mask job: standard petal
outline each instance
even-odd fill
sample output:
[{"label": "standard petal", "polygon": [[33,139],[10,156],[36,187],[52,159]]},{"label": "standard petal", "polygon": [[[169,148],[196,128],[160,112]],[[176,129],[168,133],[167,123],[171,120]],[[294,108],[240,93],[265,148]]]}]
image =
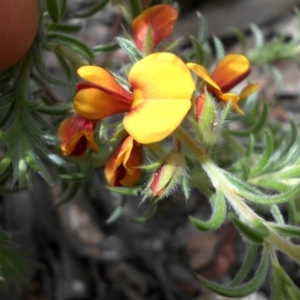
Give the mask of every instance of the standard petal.
[{"label": "standard petal", "polygon": [[78,91],[75,96],[73,102],[74,107],[77,113],[82,116],[89,119],[98,120],[115,114],[122,113],[129,111],[132,101],[128,101],[123,98],[116,97],[106,93],[96,88],[86,88]]},{"label": "standard petal", "polygon": [[160,4],[161,5],[156,5],[147,9],[135,19],[132,24],[132,30],[134,39],[137,46],[139,50],[143,50],[143,46],[149,29],[151,29],[153,37],[154,47],[161,41],[172,33],[174,24],[178,16],[178,11],[170,5]]},{"label": "standard petal", "polygon": [[177,128],[188,111],[191,105],[189,102],[181,101],[174,101],[174,99],[162,99],[159,101],[150,101],[139,106],[129,112],[124,118],[123,122],[125,128],[130,135],[141,144],[145,144],[157,142],[162,140],[172,133]]},{"label": "standard petal", "polygon": [[176,55],[169,53],[156,53],[146,57],[135,64],[130,71],[129,76],[129,80],[134,92],[134,99],[131,109],[124,119],[124,127],[134,139],[143,144],[151,143],[160,141],[173,132],[183,119],[191,105],[190,99],[194,90],[194,82],[191,73],[184,63]]},{"label": "standard petal", "polygon": [[236,85],[248,76],[251,70],[249,60],[245,56],[237,54],[228,54],[219,62],[211,75],[212,80],[217,84],[222,91],[224,93],[232,89]]},{"label": "standard petal", "polygon": [[213,80],[209,74],[208,70],[204,67],[200,65],[193,63],[187,63],[187,67],[192,71],[198,76],[202,79],[214,90],[221,91],[217,83]]},{"label": "standard petal", "polygon": [[79,76],[88,82],[91,83],[95,84],[99,89],[107,93],[107,94],[111,94],[120,98],[122,98],[126,99],[130,101],[131,97],[131,93],[122,87],[107,70],[104,69],[96,66],[84,66],[80,68],[77,70]]}]

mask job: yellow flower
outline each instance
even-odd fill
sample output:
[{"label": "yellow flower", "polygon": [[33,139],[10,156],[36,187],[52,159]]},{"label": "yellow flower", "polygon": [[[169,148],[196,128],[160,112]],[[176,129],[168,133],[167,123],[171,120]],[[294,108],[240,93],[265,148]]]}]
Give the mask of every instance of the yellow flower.
[{"label": "yellow flower", "polygon": [[[161,41],[172,33],[174,24],[178,16],[178,11],[170,5],[160,4],[161,5],[156,5],[147,9],[141,14],[133,20],[132,27],[133,37],[136,44],[139,50],[143,52],[151,52]],[[151,45],[147,45],[147,40],[149,33],[152,42]]]},{"label": "yellow flower", "polygon": [[94,66],[86,66],[82,67],[78,70],[78,74],[88,82],[78,83],[77,92],[74,99],[74,107],[78,114],[89,119],[96,120],[104,118],[115,114],[127,112],[123,120],[124,126],[128,133],[133,139],[142,144],[154,143],[162,140],[173,132],[179,125],[192,105],[190,99],[194,90],[194,82],[191,73],[183,61],[173,54],[169,53],[156,53],[148,56],[134,64],[129,73],[128,78],[131,91],[127,90],[120,85],[109,72],[101,68]]},{"label": "yellow flower", "polygon": [[105,167],[105,175],[108,182],[111,186],[131,186],[135,184],[138,180],[140,176],[141,171],[140,167],[142,163],[142,145],[133,140],[132,136],[127,136],[108,161]]},{"label": "yellow flower", "polygon": [[96,124],[96,120],[90,120],[82,117],[78,115],[75,115],[63,121],[60,126],[58,132],[58,136],[61,140],[61,149],[64,155],[69,156],[75,156],[80,157],[84,156],[89,146],[91,150],[97,153],[98,151],[98,147],[94,140],[94,132]]},{"label": "yellow flower", "polygon": [[227,102],[231,101],[232,105],[237,112],[243,114],[243,112],[240,108],[237,103],[242,99],[246,97],[252,93],[257,89],[258,85],[256,84],[248,84],[243,90],[240,95],[232,93],[228,93],[231,89],[247,77],[251,71],[250,63],[246,57],[242,55],[236,54],[229,54],[224,57],[217,65],[211,75],[206,68],[200,65],[192,63],[187,64],[188,68],[201,78],[203,79],[206,85],[207,91],[211,93],[220,101]]}]

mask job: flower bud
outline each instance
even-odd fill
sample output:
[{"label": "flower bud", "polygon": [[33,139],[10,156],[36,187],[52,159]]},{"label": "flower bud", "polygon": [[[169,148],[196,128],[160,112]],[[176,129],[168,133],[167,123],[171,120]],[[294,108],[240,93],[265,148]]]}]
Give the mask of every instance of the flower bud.
[{"label": "flower bud", "polygon": [[158,168],[150,181],[149,185],[148,185],[151,192],[151,196],[160,199],[169,194],[171,190],[173,190],[178,183],[181,182],[181,184],[186,182],[183,178],[187,179],[186,168],[186,162],[184,156],[179,152],[171,152],[166,158],[159,168]]},{"label": "flower bud", "polygon": [[207,91],[199,95],[196,101],[196,120],[199,128],[198,132],[199,132],[201,141],[206,147],[211,148],[216,142],[218,136],[219,130],[216,104],[212,96]]}]

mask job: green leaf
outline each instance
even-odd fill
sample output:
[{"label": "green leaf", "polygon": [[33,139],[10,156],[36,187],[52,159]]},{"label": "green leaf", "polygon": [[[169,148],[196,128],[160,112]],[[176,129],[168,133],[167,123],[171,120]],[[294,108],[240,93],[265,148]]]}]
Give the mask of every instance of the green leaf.
[{"label": "green leaf", "polygon": [[284,236],[286,236],[300,239],[300,228],[296,226],[280,224],[277,224],[269,222],[268,225],[278,233]]},{"label": "green leaf", "polygon": [[198,40],[200,44],[202,44],[207,41],[208,31],[207,23],[206,19],[200,12],[196,12],[199,23],[198,26],[198,33],[197,40]]},{"label": "green leaf", "polygon": [[215,230],[221,227],[224,222],[226,215],[226,203],[224,195],[221,191],[217,191],[217,195],[213,195],[209,198],[212,208],[212,213],[211,218],[207,221],[205,222],[197,219],[191,216],[189,216],[190,221],[192,222],[194,226],[200,230],[204,231]]},{"label": "green leaf", "polygon": [[225,55],[225,49],[221,41],[218,37],[214,36],[213,37],[213,41],[216,53],[217,61],[220,61]]},{"label": "green leaf", "polygon": [[250,24],[250,28],[254,37],[255,48],[258,48],[263,46],[264,44],[264,37],[262,32],[259,27],[255,24],[251,23],[253,24]]},{"label": "green leaf", "polygon": [[105,222],[106,224],[110,224],[117,220],[122,214],[122,213],[127,202],[127,198],[125,197],[123,197],[122,200],[121,205],[117,206],[113,212]]},{"label": "green leaf", "polygon": [[283,216],[278,206],[276,205],[272,205],[270,211],[273,217],[277,224],[284,225],[285,223]]},{"label": "green leaf", "polygon": [[268,107],[266,103],[263,103],[263,110],[262,114],[258,120],[258,122],[248,129],[244,130],[229,130],[230,133],[235,135],[238,136],[247,136],[251,134],[252,133],[258,133],[264,126],[268,118]]},{"label": "green leaf", "polygon": [[255,166],[250,169],[250,177],[252,177],[260,173],[260,171],[264,169],[264,168],[268,163],[273,152],[273,138],[271,133],[269,130],[265,129],[265,137],[266,139],[264,152],[260,160]]},{"label": "green leaf", "polygon": [[50,16],[53,21],[53,22],[58,23],[60,20],[61,19],[60,6],[59,4],[60,0],[46,0],[46,4],[47,6],[48,12]]},{"label": "green leaf", "polygon": [[244,190],[238,189],[238,194],[250,201],[261,204],[270,205],[277,204],[293,200],[294,199],[299,195],[300,191],[300,185],[299,185],[285,192],[279,194],[273,195],[258,195]]},{"label": "green leaf", "polygon": [[257,245],[249,241],[247,242],[246,255],[243,262],[243,263],[240,268],[238,273],[236,275],[232,282],[230,283],[230,287],[234,287],[240,284],[246,277],[251,270],[255,261],[257,253]]},{"label": "green leaf", "polygon": [[76,195],[79,191],[81,187],[82,187],[81,182],[68,182],[68,183],[66,186],[63,182],[61,189],[63,192],[63,194],[61,196],[61,200],[53,205],[53,208],[58,208],[72,200]]},{"label": "green leaf", "polygon": [[59,0],[60,10],[61,18],[64,17],[65,14],[67,9],[67,0]]},{"label": "green leaf", "polygon": [[286,300],[284,299],[293,300],[298,300],[300,297],[300,293],[299,289],[295,284],[290,277],[281,267],[278,263],[273,264],[272,281],[272,300]]},{"label": "green leaf", "polygon": [[125,38],[117,37],[119,38],[116,38],[120,47],[126,51],[126,52],[133,62],[136,62],[142,59],[143,57],[142,53],[141,53],[133,42]]},{"label": "green leaf", "polygon": [[70,33],[76,33],[80,30],[82,26],[77,24],[68,24],[56,23],[52,25],[52,26],[47,29],[59,32]]},{"label": "green leaf", "polygon": [[69,47],[80,53],[84,58],[86,58],[89,63],[92,64],[94,60],[94,55],[92,50],[83,42],[79,40],[78,39],[62,33],[49,33],[47,37],[48,37],[48,39],[49,43],[53,43]]},{"label": "green leaf", "polygon": [[266,178],[260,179],[259,178],[256,182],[255,180],[255,185],[265,188],[270,189],[274,190],[272,191],[283,192],[288,191],[291,187],[291,186],[283,182],[279,179],[273,179],[271,176],[270,179],[264,179]]},{"label": "green leaf", "polygon": [[75,86],[75,82],[68,82],[57,79],[51,76],[48,72],[44,64],[43,58],[42,55],[42,51],[35,43],[31,49],[33,56],[34,65],[36,68],[36,69],[41,76],[44,80],[55,85],[63,86],[68,87],[73,87]]},{"label": "green leaf", "polygon": [[140,187],[118,187],[110,186],[106,186],[107,189],[113,192],[115,192],[119,194],[126,195],[138,195],[138,191],[142,188]]},{"label": "green leaf", "polygon": [[235,298],[247,296],[255,291],[257,291],[264,281],[266,277],[268,268],[268,257],[266,249],[264,248],[261,261],[256,273],[254,275],[252,279],[248,282],[241,285],[237,287],[224,287],[210,281],[199,275],[196,275],[202,283],[209,289],[218,294],[226,297],[230,297]]},{"label": "green leaf", "polygon": [[232,214],[231,215],[230,213],[229,218],[234,224],[238,231],[243,234],[246,238],[255,243],[261,244],[268,235],[268,231],[267,227],[260,222],[261,221],[255,220],[257,224],[253,224],[252,223],[253,227],[248,225],[241,221],[236,217]]},{"label": "green leaf", "polygon": [[149,206],[148,210],[147,210],[146,214],[140,217],[132,218],[130,220],[131,222],[140,223],[144,222],[148,220],[156,213],[158,205],[155,203],[151,203]]},{"label": "green leaf", "polygon": [[284,294],[284,290],[282,287],[283,284],[282,279],[281,268],[279,265],[275,265],[277,266],[274,266],[271,273],[272,275],[272,282],[271,286],[272,296],[272,300],[284,300],[285,298],[283,292]]},{"label": "green leaf", "polygon": [[189,37],[192,43],[195,54],[194,53],[194,58],[195,62],[202,65],[205,64],[205,52],[202,46],[198,40],[194,37],[191,35],[189,35]]},{"label": "green leaf", "polygon": [[95,46],[92,48],[95,55],[96,54],[109,53],[114,51],[120,48],[120,47],[118,43],[110,43],[112,44],[99,45]]},{"label": "green leaf", "polygon": [[99,11],[104,7],[105,7],[109,0],[102,0],[104,1],[100,1],[99,3],[85,11],[74,15],[71,17],[78,18],[87,18],[93,15]]},{"label": "green leaf", "polygon": [[244,32],[238,28],[232,28],[231,30],[237,37],[239,41],[239,43],[241,46],[241,53],[245,54],[246,53],[247,43],[247,38]]},{"label": "green leaf", "polygon": [[31,261],[24,255],[25,254],[18,251],[15,244],[13,244],[6,234],[1,230],[0,233],[0,271],[1,269],[0,278],[0,290],[4,290],[10,287],[17,289],[24,283],[28,284],[31,272],[32,272],[33,268],[38,265]]},{"label": "green leaf", "polygon": [[41,113],[43,113],[49,115],[61,115],[65,116],[73,109],[68,105],[59,105],[53,106],[43,105],[39,105],[36,110],[37,111]]}]

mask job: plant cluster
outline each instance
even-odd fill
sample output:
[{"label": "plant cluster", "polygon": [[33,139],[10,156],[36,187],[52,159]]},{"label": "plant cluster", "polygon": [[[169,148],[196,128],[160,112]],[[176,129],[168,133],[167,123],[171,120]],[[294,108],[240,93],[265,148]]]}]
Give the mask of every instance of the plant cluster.
[{"label": "plant cluster", "polygon": [[[179,190],[187,201],[192,189],[197,189],[209,199],[213,214],[207,222],[189,216],[190,221],[201,231],[217,230],[226,222],[232,222],[244,238],[247,245],[247,252],[240,270],[229,286],[220,286],[200,276],[201,282],[216,293],[229,297],[242,297],[258,289],[266,279],[267,273],[271,269],[273,299],[300,299],[300,291],[281,266],[277,256],[279,251],[300,264],[300,247],[295,241],[300,235],[299,221],[300,167],[300,144],[297,126],[291,119],[289,133],[268,119],[268,106],[259,95],[259,82],[249,82],[250,69],[257,67],[274,70],[272,63],[280,59],[298,59],[299,36],[287,41],[282,37],[265,42],[262,33],[254,24],[251,28],[256,43],[251,48],[247,47],[245,34],[239,30],[234,30],[241,43],[240,53],[227,53],[218,37],[210,38],[204,17],[199,13],[199,35],[189,37],[191,47],[187,50],[181,47],[182,36],[177,40],[169,39],[180,11],[168,0],[150,7],[150,1],[129,0],[112,3],[120,6],[129,29],[112,44],[90,47],[84,42],[71,35],[81,28],[63,22],[67,7],[67,1],[48,0],[40,3],[43,13],[36,38],[30,50],[18,64],[0,73],[0,144],[1,150],[0,173],[0,192],[5,193],[21,189],[33,189],[32,173],[37,172],[50,184],[61,184],[65,201],[70,200],[80,187],[82,181],[87,180],[94,170],[103,167],[110,191],[126,195],[139,195],[141,200],[151,202],[148,218],[164,198]],[[93,66],[95,54],[111,52],[119,48],[126,52],[131,62],[120,69]],[[55,55],[65,75],[65,80],[52,77],[46,67],[42,55],[47,51]],[[52,84],[67,88],[70,95],[67,100],[57,99],[49,88]],[[70,17],[88,18],[104,7],[109,1],[100,1],[95,7]],[[250,280],[245,282],[258,254],[260,258],[259,266]],[[0,261],[2,272],[5,277],[6,266]],[[263,218],[267,211],[272,220]],[[238,124],[240,129],[234,129],[233,124]],[[288,211],[287,217],[283,215],[282,210]],[[54,175],[60,180],[53,181]]]}]

